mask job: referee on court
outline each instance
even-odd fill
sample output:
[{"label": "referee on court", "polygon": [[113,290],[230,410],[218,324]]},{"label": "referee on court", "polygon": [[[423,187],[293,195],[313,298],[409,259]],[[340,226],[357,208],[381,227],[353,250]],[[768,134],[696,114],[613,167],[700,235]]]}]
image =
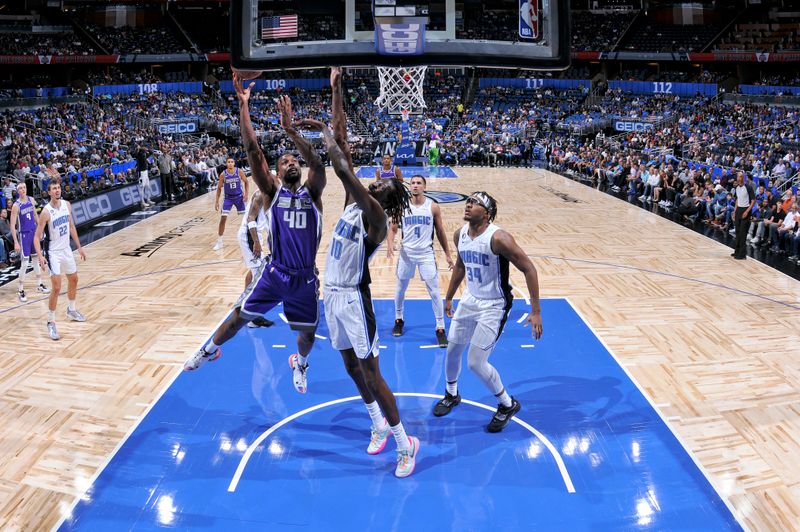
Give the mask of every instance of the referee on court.
[{"label": "referee on court", "polygon": [[751,184],[746,182],[744,172],[737,172],[735,191],[736,205],[734,214],[735,228],[735,248],[731,256],[738,260],[746,260],[746,238],[750,219],[749,218],[756,200],[755,192]]}]

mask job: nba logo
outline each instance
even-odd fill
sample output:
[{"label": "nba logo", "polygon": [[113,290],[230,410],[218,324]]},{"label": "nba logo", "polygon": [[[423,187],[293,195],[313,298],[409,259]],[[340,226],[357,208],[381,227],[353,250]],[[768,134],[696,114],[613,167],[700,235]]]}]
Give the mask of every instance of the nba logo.
[{"label": "nba logo", "polygon": [[534,39],[538,38],[538,7],[537,0],[519,0],[519,36],[524,39]]}]

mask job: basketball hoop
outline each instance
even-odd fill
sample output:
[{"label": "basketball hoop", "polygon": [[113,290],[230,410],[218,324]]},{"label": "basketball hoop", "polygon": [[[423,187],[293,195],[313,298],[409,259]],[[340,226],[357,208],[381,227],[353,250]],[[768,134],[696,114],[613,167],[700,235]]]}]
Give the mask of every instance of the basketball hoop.
[{"label": "basketball hoop", "polygon": [[380,85],[380,93],[374,104],[380,107],[386,108],[389,113],[395,114],[399,112],[404,115],[404,120],[407,120],[407,115],[413,110],[421,110],[426,108],[423,93],[423,84],[426,72],[428,66],[402,67],[385,67],[377,66]]}]

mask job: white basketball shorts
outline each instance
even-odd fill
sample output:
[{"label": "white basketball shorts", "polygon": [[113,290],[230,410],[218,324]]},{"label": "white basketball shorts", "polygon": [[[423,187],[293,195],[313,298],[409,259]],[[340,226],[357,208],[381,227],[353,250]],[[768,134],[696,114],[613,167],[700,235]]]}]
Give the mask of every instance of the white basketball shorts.
[{"label": "white basketball shorts", "polygon": [[52,275],[72,274],[78,271],[73,252],[69,247],[64,249],[56,250],[49,250],[47,256],[48,265]]},{"label": "white basketball shorts", "polygon": [[465,344],[471,344],[483,350],[493,348],[501,333],[506,321],[511,306],[504,299],[480,300],[466,292],[457,305],[448,334],[448,341],[452,343]]},{"label": "white basketball shorts", "polygon": [[420,258],[409,257],[405,252],[401,251],[399,255],[396,274],[398,279],[403,280],[408,280],[412,279],[418,267],[420,276],[423,281],[430,281],[434,279],[438,279],[438,272],[434,253]]},{"label": "white basketball shorts", "polygon": [[361,290],[354,288],[338,288],[326,287],[324,297],[324,310],[332,347],[337,350],[341,351],[352,348],[358,358],[365,359],[371,354],[377,357],[379,353],[378,336],[374,311],[369,289]]}]

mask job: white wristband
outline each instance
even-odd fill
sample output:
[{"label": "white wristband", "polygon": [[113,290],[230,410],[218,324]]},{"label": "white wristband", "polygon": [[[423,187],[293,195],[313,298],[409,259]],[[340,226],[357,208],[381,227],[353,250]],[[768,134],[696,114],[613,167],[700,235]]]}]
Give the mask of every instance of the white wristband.
[{"label": "white wristband", "polygon": [[257,229],[257,222],[255,221],[249,221],[247,225],[248,229]]}]

